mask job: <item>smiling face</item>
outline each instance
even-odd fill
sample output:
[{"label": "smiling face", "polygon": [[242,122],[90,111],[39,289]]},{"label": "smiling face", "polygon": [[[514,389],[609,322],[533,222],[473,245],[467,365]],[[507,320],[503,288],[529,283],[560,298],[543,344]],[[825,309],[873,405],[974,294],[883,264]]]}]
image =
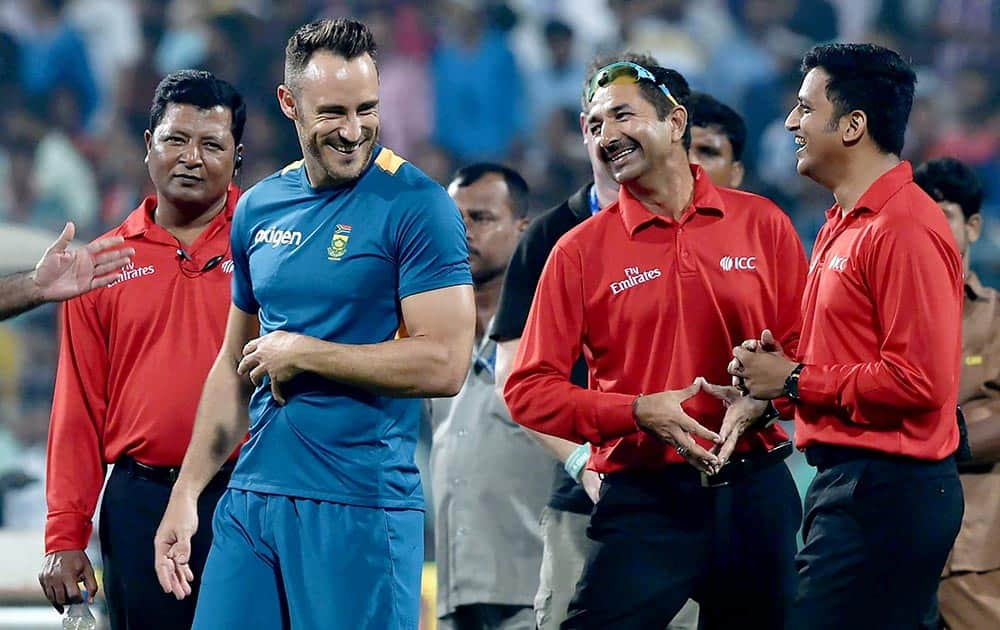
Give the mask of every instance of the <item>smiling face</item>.
[{"label": "smiling face", "polygon": [[318,51],[312,55],[305,67],[292,79],[291,84],[278,86],[278,97],[283,113],[294,121],[311,183],[315,186],[335,185],[356,179],[369,164],[378,136],[379,127],[378,104],[378,75],[372,59],[367,53],[349,60],[328,51]]},{"label": "smiling face", "polygon": [[785,128],[794,134],[796,143],[797,171],[821,183],[828,182],[828,176],[846,156],[846,147],[843,141],[842,124],[848,117],[834,118],[836,107],[829,99],[826,93],[829,76],[825,70],[820,67],[812,68],[805,76],[797,96],[797,103],[786,118]]},{"label": "smiling face", "polygon": [[[620,184],[636,180],[653,171],[665,162],[676,134],[677,112],[683,112],[681,124],[686,125],[686,112],[681,108],[677,108],[664,120],[658,119],[655,106],[645,98],[638,83],[634,83],[613,83],[596,91],[590,105],[586,119],[586,132],[597,145],[598,157],[607,164],[615,180]],[[683,125],[679,130],[682,138],[684,129]]]},{"label": "smiling face", "polygon": [[231,129],[231,110],[222,106],[202,109],[190,104],[169,103],[166,107],[162,118],[153,131],[147,130],[145,135],[149,175],[159,196],[177,208],[207,211],[225,196],[232,178],[237,150]]}]

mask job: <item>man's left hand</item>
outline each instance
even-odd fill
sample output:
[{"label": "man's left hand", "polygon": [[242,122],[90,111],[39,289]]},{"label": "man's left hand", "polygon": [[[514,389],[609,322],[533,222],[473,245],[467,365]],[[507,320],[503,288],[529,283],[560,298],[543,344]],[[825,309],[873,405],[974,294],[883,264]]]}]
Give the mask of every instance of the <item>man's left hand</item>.
[{"label": "man's left hand", "polygon": [[242,376],[248,376],[251,383],[256,386],[260,383],[265,375],[269,378],[272,395],[278,404],[284,405],[286,401],[280,390],[280,385],[293,377],[302,371],[297,365],[298,350],[304,336],[284,331],[274,331],[245,344],[243,351],[243,357],[236,371]]},{"label": "man's left hand", "polygon": [[734,358],[728,366],[728,372],[739,379],[751,396],[763,400],[770,400],[783,395],[785,382],[797,364],[778,352],[752,351],[740,346],[733,349]]},{"label": "man's left hand", "polygon": [[743,434],[767,409],[767,402],[743,395],[736,387],[711,384],[704,379],[700,379],[701,387],[703,391],[723,401],[726,409],[719,435],[724,442],[713,449],[719,456],[720,468],[726,463],[733,452],[739,439]]}]

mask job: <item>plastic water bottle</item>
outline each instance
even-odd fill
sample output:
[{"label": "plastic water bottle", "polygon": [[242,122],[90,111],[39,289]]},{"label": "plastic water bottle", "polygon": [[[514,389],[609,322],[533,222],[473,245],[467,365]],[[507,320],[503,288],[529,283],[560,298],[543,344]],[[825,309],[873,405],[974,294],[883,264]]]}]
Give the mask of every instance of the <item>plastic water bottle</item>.
[{"label": "plastic water bottle", "polygon": [[62,626],[63,630],[96,630],[97,626],[96,619],[92,613],[87,602],[88,600],[88,594],[86,590],[82,590],[83,602],[70,605],[62,622]]}]

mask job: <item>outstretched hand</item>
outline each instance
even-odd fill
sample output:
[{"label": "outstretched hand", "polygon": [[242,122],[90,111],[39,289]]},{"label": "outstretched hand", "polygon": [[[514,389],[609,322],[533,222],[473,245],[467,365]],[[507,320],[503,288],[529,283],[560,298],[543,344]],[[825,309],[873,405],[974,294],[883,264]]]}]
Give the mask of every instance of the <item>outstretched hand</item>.
[{"label": "outstretched hand", "polygon": [[68,221],[58,239],[50,245],[36,265],[33,280],[43,301],[49,302],[70,299],[91,290],[109,285],[117,279],[120,270],[130,262],[135,253],[134,249],[120,247],[125,240],[121,237],[111,237],[95,241],[83,247],[70,250],[69,245],[75,235],[75,225]]}]

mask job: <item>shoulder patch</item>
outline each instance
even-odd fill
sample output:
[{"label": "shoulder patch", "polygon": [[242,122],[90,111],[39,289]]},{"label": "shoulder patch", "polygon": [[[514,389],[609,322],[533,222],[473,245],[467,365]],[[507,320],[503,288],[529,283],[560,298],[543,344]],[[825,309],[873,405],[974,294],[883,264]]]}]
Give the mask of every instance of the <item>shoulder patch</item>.
[{"label": "shoulder patch", "polygon": [[397,155],[392,151],[383,147],[375,161],[375,164],[384,171],[393,176],[401,166],[408,161]]},{"label": "shoulder patch", "polygon": [[283,176],[294,170],[298,169],[303,164],[304,160],[300,159],[293,162],[285,166],[281,171],[280,175]]}]

